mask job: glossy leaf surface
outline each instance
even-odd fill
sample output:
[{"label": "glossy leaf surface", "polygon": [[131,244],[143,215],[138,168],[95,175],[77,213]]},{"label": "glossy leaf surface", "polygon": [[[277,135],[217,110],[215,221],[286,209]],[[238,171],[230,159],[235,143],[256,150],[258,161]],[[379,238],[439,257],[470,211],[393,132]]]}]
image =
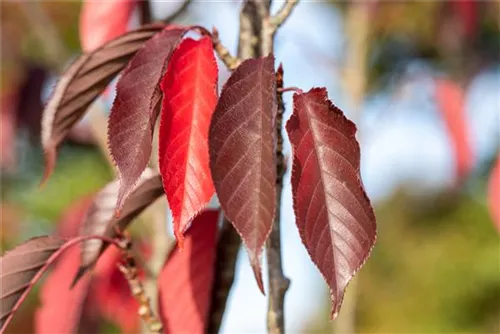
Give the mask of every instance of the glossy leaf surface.
[{"label": "glossy leaf surface", "polygon": [[205,37],[198,41],[191,39],[185,39],[171,58],[167,72],[162,82],[163,99],[159,134],[159,164],[164,187],[174,219],[174,232],[181,248],[183,239],[183,233],[196,215],[207,205],[214,193],[214,189],[209,168],[208,135],[210,120],[215,108],[217,97],[217,87],[218,71],[210,37]]}]

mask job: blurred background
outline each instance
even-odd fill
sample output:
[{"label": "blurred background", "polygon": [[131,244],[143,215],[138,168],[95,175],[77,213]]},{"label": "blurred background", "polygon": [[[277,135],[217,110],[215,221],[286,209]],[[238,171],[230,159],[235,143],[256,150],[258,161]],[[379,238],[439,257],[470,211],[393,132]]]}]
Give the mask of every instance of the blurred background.
[{"label": "blurred background", "polygon": [[[284,272],[293,281],[286,298],[286,327],[292,333],[500,333],[500,195],[492,190],[494,166],[499,174],[500,122],[500,1],[444,1],[302,1],[276,36],[276,59],[284,64],[286,86],[297,86],[305,90],[315,86],[327,86],[331,98],[357,125],[362,151],[361,161],[363,182],[375,208],[378,224],[378,240],[371,257],[347,289],[343,308],[336,322],[329,321],[330,308],[327,288],[300,242],[293,215],[289,174],[285,182],[282,212]],[[77,1],[1,1],[1,17],[1,239],[2,252],[30,237],[60,230],[59,222],[79,214],[82,203],[114,177],[103,149],[106,118],[114,93],[112,88],[97,102],[98,110],[75,127],[61,150],[56,172],[42,190],[38,189],[43,163],[40,141],[40,118],[44,104],[60,72],[81,52],[78,27],[81,3]],[[259,293],[245,253],[240,251],[237,275],[222,328],[223,333],[264,333],[267,299]],[[240,1],[193,1],[176,21],[218,28],[222,42],[236,53]],[[33,315],[40,299],[34,292],[15,317],[9,333],[33,333]],[[152,2],[153,16],[159,20],[177,9],[182,2]],[[107,317],[101,329],[103,333],[121,332],[112,317]],[[287,118],[291,111],[291,96],[286,96]],[[221,85],[229,74],[221,64]],[[136,28],[139,20],[134,16],[129,25]],[[284,150],[289,162],[291,152],[288,144]],[[280,8],[277,0],[272,9]]]}]

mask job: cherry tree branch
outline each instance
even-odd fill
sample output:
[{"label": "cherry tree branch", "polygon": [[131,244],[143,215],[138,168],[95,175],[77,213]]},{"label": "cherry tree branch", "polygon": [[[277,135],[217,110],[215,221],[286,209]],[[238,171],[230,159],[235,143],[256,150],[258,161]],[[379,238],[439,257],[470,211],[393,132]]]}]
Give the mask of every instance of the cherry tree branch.
[{"label": "cherry tree branch", "polygon": [[276,14],[270,18],[270,23],[272,27],[273,30],[275,31],[283,24],[293,11],[294,7],[298,4],[298,0],[287,0]]},{"label": "cherry tree branch", "polygon": [[139,3],[140,20],[140,24],[143,25],[148,23],[152,21],[152,17],[151,4],[149,0],[141,0]]},{"label": "cherry tree branch", "polygon": [[138,269],[134,259],[131,255],[127,254],[124,257],[123,261],[118,267],[126,279],[133,295],[135,297],[139,304],[138,314],[143,320],[151,333],[159,334],[162,333],[162,324],[156,316],[150,304],[150,300],[147,296],[143,285],[138,276]]},{"label": "cherry tree branch", "polygon": [[237,68],[241,63],[241,59],[238,58],[231,55],[230,51],[221,43],[217,29],[214,27],[211,33],[213,46],[216,52],[219,57],[229,70],[233,70]]},{"label": "cherry tree branch", "polygon": [[[274,225],[266,245],[266,252],[268,264],[269,290],[269,300],[267,318],[267,323],[268,333],[279,334],[284,332],[284,298],[290,284],[290,280],[283,275],[282,263],[280,225],[280,214],[283,183],[283,179],[286,169],[284,161],[282,127],[284,109],[283,92],[277,92],[278,102],[278,110],[276,118],[276,130],[277,144],[276,151],[277,159],[276,200],[277,206]],[[277,90],[283,89],[283,69],[280,64],[277,74]]]}]

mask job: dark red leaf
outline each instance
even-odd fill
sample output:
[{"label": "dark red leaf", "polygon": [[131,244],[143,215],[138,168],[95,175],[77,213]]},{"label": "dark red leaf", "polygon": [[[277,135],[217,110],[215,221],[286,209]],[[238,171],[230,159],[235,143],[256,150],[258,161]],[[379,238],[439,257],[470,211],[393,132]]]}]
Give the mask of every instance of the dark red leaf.
[{"label": "dark red leaf", "polygon": [[120,178],[120,186],[117,203],[117,214],[122,208],[125,200],[130,194],[148,163],[151,154],[153,133],[158,115],[162,96],[159,84],[166,70],[168,61],[188,28],[171,28],[162,31],[145,43],[143,48],[131,59],[117,85],[117,94],[110,115],[108,127],[108,141],[111,154],[117,166]]},{"label": "dark red leaf", "polygon": [[166,26],[160,25],[148,25],[119,37],[94,51],[80,56],[65,72],[57,84],[48,103],[45,108],[42,121],[42,144],[45,154],[46,163],[43,182],[49,177],[55,167],[57,146],[61,143],[71,129],[83,116],[90,105],[107,86],[112,79],[122,70],[130,59],[145,42]]},{"label": "dark red leaf", "polygon": [[70,290],[72,278],[78,269],[80,264],[78,247],[72,247],[65,252],[58,261],[55,268],[44,283],[40,291],[41,305],[37,310],[35,314],[35,333],[40,334],[66,333],[69,334],[79,332],[79,324],[82,317],[85,302],[90,282],[90,275],[81,280]]},{"label": "dark red leaf", "polygon": [[470,141],[469,129],[468,129],[464,107],[465,107],[465,95],[463,89],[457,84],[449,80],[439,80],[436,81],[436,95],[438,107],[441,113],[447,128],[451,143],[454,150],[456,165],[456,177],[459,180],[466,176],[473,166],[474,162],[474,158]]},{"label": "dark red leaf", "polygon": [[286,126],[293,149],[292,189],[296,221],[302,241],[313,261],[317,266],[330,287],[333,304],[332,314],[334,319],[339,311],[347,284],[367,259],[375,242],[376,236],[376,225],[374,213],[364,189],[360,176],[360,149],[355,137],[356,127],[328,99],[326,89],[315,88],[306,93],[294,94],[294,111]]},{"label": "dark red leaf", "polygon": [[208,132],[211,117],[214,111],[217,99],[217,85],[218,71],[210,37],[205,37],[198,41],[187,39],[183,41],[170,60],[167,72],[162,82],[162,88],[164,95],[159,134],[159,164],[165,190],[174,219],[174,232],[181,248],[183,243],[183,233],[193,218],[207,205],[215,191],[212,181],[209,168],[208,139]]},{"label": "dark red leaf", "polygon": [[0,332],[3,332],[10,321],[13,315],[35,283],[36,283],[47,268],[55,259],[60,253],[61,248],[66,241],[57,237],[45,236],[31,239],[20,245],[3,255],[0,259],[0,286],[1,290],[0,301]]},{"label": "dark red leaf", "polygon": [[249,252],[250,259],[259,287],[263,292],[263,287],[259,255],[271,230],[276,208],[276,159],[275,148],[276,142],[274,126],[277,109],[276,90],[276,81],[274,69],[274,57],[270,55],[263,58],[246,60],[234,71],[224,87],[211,122],[209,136],[210,168],[215,187],[224,213],[236,228]]},{"label": "dark red leaf", "polygon": [[490,176],[488,187],[488,199],[491,215],[498,231],[500,232],[500,156],[499,156],[493,169]]},{"label": "dark red leaf", "polygon": [[129,20],[137,2],[130,0],[108,0],[104,1],[88,0],[84,0],[82,6],[80,14],[80,25],[79,29],[80,35],[80,41],[82,48],[85,52],[93,50],[105,43],[126,32]]},{"label": "dark red leaf", "polygon": [[200,334],[205,333],[207,323],[214,272],[217,238],[217,225],[220,211],[206,210],[196,217],[186,234],[184,247],[182,250],[178,248],[174,249],[168,259],[158,279],[160,316],[163,324],[165,333],[181,333]]},{"label": "dark red leaf", "polygon": [[[96,195],[92,204],[89,209],[82,225],[81,235],[95,235],[113,237],[116,235],[115,227],[122,231],[146,208],[164,194],[160,176],[158,175],[152,175],[152,171],[147,169],[143,174],[136,188],[128,199],[125,204],[120,218],[114,218],[114,214],[115,205],[118,194],[118,181],[111,182]],[[93,266],[107,245],[98,239],[90,239],[82,242],[81,249],[81,255],[82,259],[81,268],[75,280],[75,282],[84,274],[89,267]]]}]

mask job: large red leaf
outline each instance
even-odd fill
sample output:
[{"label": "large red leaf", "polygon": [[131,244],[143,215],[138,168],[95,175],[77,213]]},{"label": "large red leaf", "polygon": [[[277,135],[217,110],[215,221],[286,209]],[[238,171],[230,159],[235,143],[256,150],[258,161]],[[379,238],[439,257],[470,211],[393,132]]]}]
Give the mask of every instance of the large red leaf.
[{"label": "large red leaf", "polygon": [[294,94],[294,108],[293,113],[286,127],[293,149],[292,190],[296,221],[302,241],[313,261],[317,266],[330,287],[333,305],[332,316],[336,317],[341,305],[345,288],[353,276],[367,259],[375,242],[376,236],[375,216],[369,200],[365,192],[360,176],[360,149],[355,137],[356,127],[328,99],[326,89],[315,88],[306,93]]},{"label": "large red leaf", "polygon": [[466,176],[473,166],[474,162],[474,158],[470,142],[470,137],[464,108],[465,102],[464,91],[459,85],[449,80],[436,79],[436,96],[438,107],[446,125],[450,140],[454,150],[456,171],[456,177],[459,180]]},{"label": "large red leaf", "polygon": [[130,0],[108,0],[104,1],[84,0],[80,14],[80,43],[84,52],[91,51],[101,46],[101,45],[126,32],[129,20],[137,2]]},{"label": "large red leaf", "polygon": [[210,167],[213,180],[224,213],[236,228],[249,252],[250,259],[259,287],[263,292],[263,287],[259,255],[271,230],[276,208],[276,157],[275,150],[276,142],[274,126],[277,109],[276,90],[276,81],[274,69],[274,57],[270,55],[266,57],[246,60],[232,74],[223,89],[211,122],[209,135]]},{"label": "large red leaf", "polygon": [[493,169],[490,176],[488,187],[488,200],[492,218],[499,232],[500,232],[500,156],[499,156]]},{"label": "large red leaf", "polygon": [[[73,247],[66,251],[59,260],[55,268],[44,283],[40,291],[41,307],[36,310],[35,317],[35,331],[37,334],[68,333],[79,333],[79,327],[90,282],[90,275],[79,281],[74,287],[70,289],[72,279],[79,266],[79,251],[78,247]],[[88,319],[81,319],[83,320],[88,321]]]},{"label": "large red leaf", "polygon": [[117,203],[117,213],[122,207],[125,200],[129,195],[138,181],[141,174],[147,166],[152,151],[152,137],[158,115],[162,95],[160,89],[159,84],[166,70],[168,61],[187,29],[183,28],[171,28],[162,31],[145,43],[142,49],[138,51],[129,63],[117,84],[117,94],[111,112],[108,125],[108,141],[111,154],[117,166],[120,178],[120,187]]},{"label": "large red leaf", "polygon": [[185,244],[182,250],[178,248],[174,249],[167,261],[158,278],[160,315],[164,328],[164,333],[181,333],[200,334],[205,333],[207,323],[214,272],[217,240],[216,236],[219,211],[208,210],[203,212],[195,218],[192,225],[186,233]]},{"label": "large red leaf", "polygon": [[209,170],[208,133],[210,120],[215,108],[217,97],[217,85],[218,71],[210,37],[205,37],[198,41],[191,39],[184,40],[171,58],[167,72],[162,82],[162,88],[164,95],[159,134],[159,164],[164,187],[174,219],[174,232],[181,248],[183,243],[183,234],[191,220],[207,205],[214,193],[214,188]]}]

